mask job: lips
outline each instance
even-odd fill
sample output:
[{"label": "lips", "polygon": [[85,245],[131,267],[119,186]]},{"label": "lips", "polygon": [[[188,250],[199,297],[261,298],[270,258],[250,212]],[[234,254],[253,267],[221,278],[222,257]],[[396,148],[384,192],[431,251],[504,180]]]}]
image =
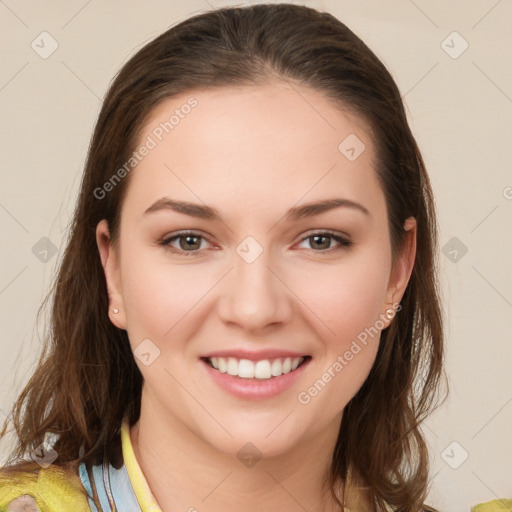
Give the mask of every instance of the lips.
[{"label": "lips", "polygon": [[208,353],[201,356],[200,359],[212,359],[213,357],[230,358],[234,358],[238,360],[245,359],[252,361],[269,360],[280,358],[283,359],[287,358],[308,357],[307,353],[291,351],[285,351],[281,349],[268,349],[257,351],[250,351],[242,349],[229,349],[227,350],[221,350]]},{"label": "lips", "polygon": [[[307,369],[312,359],[309,355],[303,358],[299,355],[297,359],[302,360],[294,370],[286,368],[287,372],[276,376],[268,374],[268,360],[258,360],[255,365],[252,360],[230,358],[224,359],[226,366],[223,371],[214,367],[211,360],[207,358],[201,358],[202,366],[211,379],[223,389],[233,396],[244,399],[267,399],[276,397],[290,388],[298,381]],[[235,375],[228,374],[228,368],[231,363],[233,370],[237,369]],[[213,361],[219,362],[224,358],[212,356]],[[254,378],[249,370],[250,366],[254,367]],[[285,360],[291,361],[290,357],[281,361],[282,367]],[[267,367],[263,368],[255,369],[258,365]],[[273,373],[279,373],[278,369]],[[246,376],[240,376],[240,372]]]}]

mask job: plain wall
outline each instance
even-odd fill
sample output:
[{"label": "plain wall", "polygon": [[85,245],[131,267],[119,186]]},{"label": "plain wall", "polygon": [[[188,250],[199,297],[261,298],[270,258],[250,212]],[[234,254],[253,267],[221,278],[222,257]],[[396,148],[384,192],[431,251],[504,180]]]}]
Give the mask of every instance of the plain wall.
[{"label": "plain wall", "polygon": [[[410,123],[427,165],[436,199],[440,226],[440,258],[447,323],[446,365],[451,392],[447,402],[426,421],[424,430],[431,449],[433,467],[430,503],[443,511],[468,511],[471,505],[500,497],[512,498],[512,281],[510,269],[512,252],[512,97],[511,34],[512,5],[507,1],[483,0],[468,2],[404,0],[390,2],[325,0],[297,2],[331,12],[363,39],[390,69],[404,98]],[[0,3],[2,67],[0,71],[1,142],[0,216],[2,252],[0,275],[1,339],[0,421],[8,414],[14,400],[34,369],[40,346],[35,329],[36,314],[62,252],[68,223],[73,210],[89,142],[103,95],[115,73],[128,58],[145,43],[193,13],[240,2],[213,1],[60,1],[34,2],[10,0]],[[44,59],[30,46],[34,40],[40,52],[51,50],[49,37],[39,35],[46,30],[58,43],[57,51]],[[45,237],[52,241],[45,260]]]}]

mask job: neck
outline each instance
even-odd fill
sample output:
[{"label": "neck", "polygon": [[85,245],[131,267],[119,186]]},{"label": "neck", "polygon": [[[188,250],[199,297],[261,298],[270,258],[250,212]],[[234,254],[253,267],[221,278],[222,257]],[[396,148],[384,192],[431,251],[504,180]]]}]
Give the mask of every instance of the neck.
[{"label": "neck", "polygon": [[[136,458],[156,500],[163,512],[173,512],[179,510],[194,512],[200,511],[223,512],[227,509],[238,509],[247,512],[259,512],[263,509],[284,512],[301,512],[308,510],[327,512],[340,512],[341,508],[334,502],[328,482],[333,449],[338,434],[339,424],[330,426],[328,430],[303,441],[288,452],[269,458],[254,459],[244,464],[242,459],[218,450],[173,417],[146,405],[143,397],[141,404],[141,415],[139,421],[130,429],[130,436]],[[339,500],[343,503],[343,486],[339,481],[335,490]]]}]

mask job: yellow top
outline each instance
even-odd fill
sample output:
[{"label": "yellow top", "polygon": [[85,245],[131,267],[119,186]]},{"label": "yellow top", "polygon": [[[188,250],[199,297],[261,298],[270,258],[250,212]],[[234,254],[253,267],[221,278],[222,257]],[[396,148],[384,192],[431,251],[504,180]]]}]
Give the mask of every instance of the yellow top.
[{"label": "yellow top", "polygon": [[512,499],[496,499],[491,501],[483,503],[478,504],[472,507],[470,512],[512,512]]},{"label": "yellow top", "polygon": [[[84,493],[85,489],[78,474],[72,474],[60,467],[55,465],[39,468],[38,474],[26,472],[20,477],[15,477],[0,473],[0,512],[21,511],[26,510],[24,504],[35,503],[41,512],[90,512],[91,508]],[[129,480],[142,512],[162,512],[151,492],[146,480],[136,459],[131,442],[128,421],[123,421],[121,428],[121,438],[123,458]]]},{"label": "yellow top", "polygon": [[[0,512],[20,512],[33,509],[25,508],[25,504],[35,503],[41,512],[92,512],[86,497],[84,484],[78,474],[72,474],[57,465],[51,465],[46,468],[42,468],[36,473],[25,472],[22,476],[15,478],[0,472]],[[141,512],[162,512],[152,493],[135,456],[130,437],[130,428],[126,419],[121,425],[121,441],[124,466],[117,476],[120,480],[112,480],[112,489],[119,512],[127,512],[129,507],[131,512],[137,505],[137,501]],[[365,492],[365,488],[356,486],[349,470],[345,488],[346,505],[345,512],[369,512],[374,510]],[[498,499],[485,503],[481,503],[472,507],[470,512],[512,512],[512,499]],[[120,504],[128,493],[124,492],[116,494],[115,486],[120,483],[132,488],[131,501]],[[110,510],[107,503],[106,510]]]},{"label": "yellow top", "polygon": [[58,466],[51,465],[46,468],[41,468],[37,474],[26,472],[22,477],[16,478],[0,473],[0,512],[15,512],[33,509],[23,507],[24,497],[28,497],[28,503],[36,503],[41,512],[66,512],[72,510],[76,512],[90,512],[90,508],[84,495],[80,492],[81,482],[77,475],[71,475]]},{"label": "yellow top", "polygon": [[[26,510],[25,504],[35,503],[41,512],[90,512],[91,509],[87,500],[83,483],[78,474],[72,474],[60,467],[53,464],[45,468],[41,467],[37,474],[26,472],[21,476],[16,478],[0,473],[0,512],[20,512]],[[135,456],[130,437],[130,428],[126,419],[121,425],[121,441],[124,464],[129,481],[141,512],[162,512],[153,495]],[[345,512],[366,512],[373,511],[365,497],[364,488],[358,488],[357,492],[347,504],[349,508],[345,507]],[[349,473],[345,488],[347,499],[349,487],[354,489]],[[122,500],[124,496],[117,496],[116,505],[120,508],[120,512],[125,512],[118,500]],[[101,503],[107,510],[111,510],[107,501],[103,502],[100,497]],[[132,501],[129,505],[136,506]],[[115,484],[113,490],[115,496]]]}]

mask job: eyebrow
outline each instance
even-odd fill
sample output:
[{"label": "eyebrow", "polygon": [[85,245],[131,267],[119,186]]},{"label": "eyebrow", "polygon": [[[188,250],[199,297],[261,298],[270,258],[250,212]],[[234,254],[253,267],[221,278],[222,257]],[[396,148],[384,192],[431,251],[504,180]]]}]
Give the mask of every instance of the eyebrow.
[{"label": "eyebrow", "polygon": [[[167,197],[162,197],[145,210],[144,215],[161,211],[168,210],[198,218],[215,221],[222,221],[222,217],[217,209],[209,206],[185,201],[174,200]],[[286,220],[291,221],[315,216],[335,208],[346,207],[354,209],[363,213],[368,216],[371,216],[369,210],[359,203],[348,199],[340,198],[333,198],[316,202],[312,202],[290,208],[285,216]]]}]

